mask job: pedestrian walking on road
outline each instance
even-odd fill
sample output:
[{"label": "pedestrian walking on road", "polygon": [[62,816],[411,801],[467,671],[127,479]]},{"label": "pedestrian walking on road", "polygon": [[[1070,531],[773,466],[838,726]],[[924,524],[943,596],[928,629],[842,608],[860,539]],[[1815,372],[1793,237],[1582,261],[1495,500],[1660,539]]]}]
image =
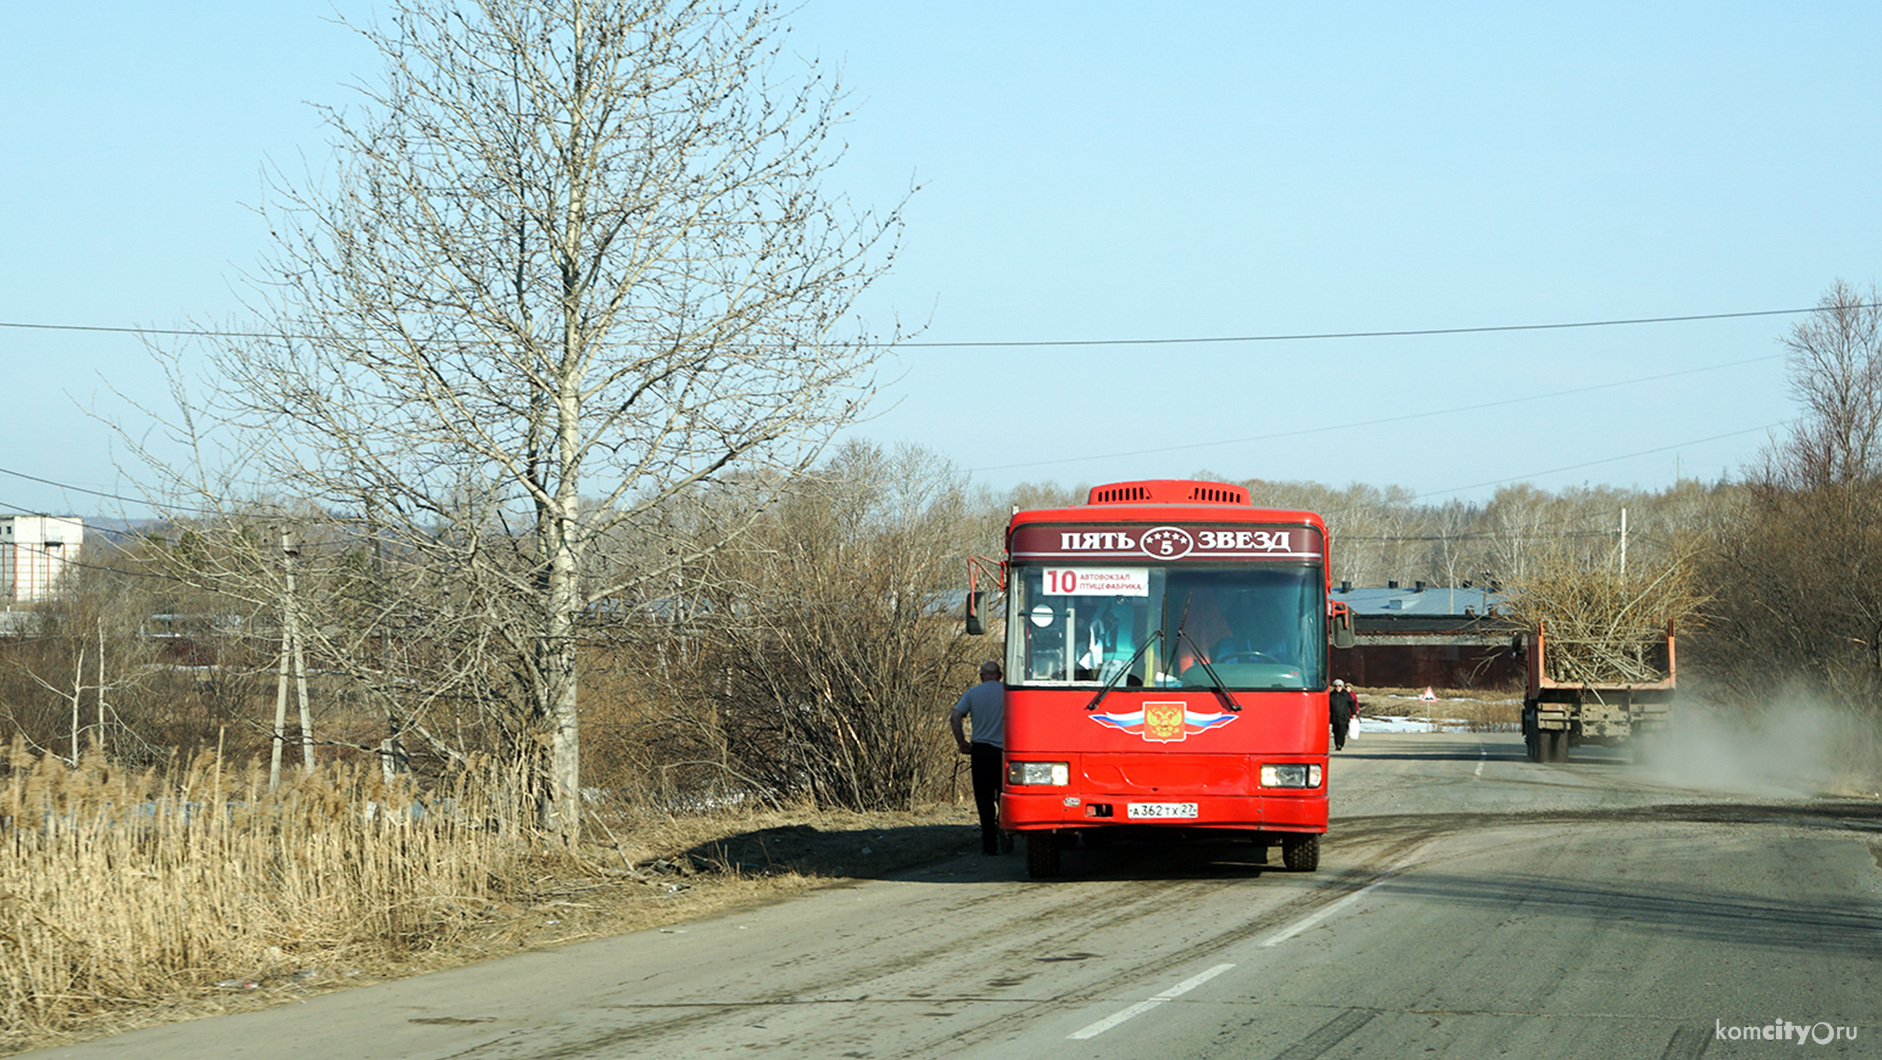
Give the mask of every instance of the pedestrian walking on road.
[{"label": "pedestrian walking on road", "polygon": [[[962,695],[952,709],[951,726],[960,753],[969,755],[973,790],[982,833],[984,855],[1000,854],[1003,845],[999,829],[998,815],[1003,769],[1004,690],[1002,666],[996,661],[986,661],[979,668],[980,681]],[[971,742],[964,728],[964,722],[971,722]]]},{"label": "pedestrian walking on road", "polygon": [[1335,679],[1329,699],[1329,713],[1335,751],[1343,749],[1352,720],[1357,712],[1357,699],[1343,680]]}]

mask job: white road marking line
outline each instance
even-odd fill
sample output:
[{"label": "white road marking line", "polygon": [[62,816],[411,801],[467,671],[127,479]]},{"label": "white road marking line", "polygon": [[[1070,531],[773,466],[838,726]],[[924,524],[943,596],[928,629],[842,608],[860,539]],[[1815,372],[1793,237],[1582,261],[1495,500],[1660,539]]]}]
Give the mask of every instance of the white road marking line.
[{"label": "white road marking line", "polygon": [[1390,866],[1380,878],[1350,895],[1303,918],[1260,943],[1261,948],[1273,947],[1294,937],[1356,902],[1372,891],[1390,880],[1415,861],[1431,843],[1427,843]]},{"label": "white road marking line", "polygon": [[[1137,1016],[1186,993],[1205,982],[1235,967],[1231,962],[1210,968],[1157,995],[1137,1003],[1068,1035],[1068,1040],[1086,1040],[1097,1036]],[[1305,917],[1262,942],[1261,947],[1271,947],[1297,935],[1355,902],[1386,882],[1417,861],[1427,848],[1437,841],[1432,840],[1393,863],[1379,879],[1327,907]]]},{"label": "white road marking line", "polygon": [[1204,971],[1149,999],[1139,1002],[1067,1036],[1073,1040],[1090,1039],[1132,1018],[1190,991],[1205,982],[1233,968],[1235,964],[1220,964]]}]

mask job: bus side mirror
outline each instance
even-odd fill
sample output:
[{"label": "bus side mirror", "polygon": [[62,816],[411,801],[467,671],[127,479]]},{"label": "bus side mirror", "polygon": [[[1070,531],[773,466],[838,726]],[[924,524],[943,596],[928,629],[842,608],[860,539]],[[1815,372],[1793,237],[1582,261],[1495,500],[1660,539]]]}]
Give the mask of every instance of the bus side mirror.
[{"label": "bus side mirror", "polygon": [[984,635],[986,631],[983,617],[986,594],[984,590],[971,590],[966,596],[965,632],[969,635]]},{"label": "bus side mirror", "polygon": [[1332,604],[1331,620],[1332,646],[1339,649],[1352,648],[1356,643],[1356,637],[1351,609],[1343,603]]}]

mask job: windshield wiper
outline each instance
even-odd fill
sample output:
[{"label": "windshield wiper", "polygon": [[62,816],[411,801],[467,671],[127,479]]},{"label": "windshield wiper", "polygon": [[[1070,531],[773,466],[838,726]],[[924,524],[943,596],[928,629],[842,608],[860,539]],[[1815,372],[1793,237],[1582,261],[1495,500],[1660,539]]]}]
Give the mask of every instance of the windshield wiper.
[{"label": "windshield wiper", "polygon": [[1160,629],[1151,631],[1144,644],[1139,647],[1127,664],[1111,677],[1085,707],[1088,712],[1094,710],[1117,684],[1119,680],[1128,675],[1151,644],[1161,640],[1164,632]]},{"label": "windshield wiper", "polygon": [[1178,649],[1184,641],[1188,642],[1196,654],[1197,661],[1214,684],[1217,692],[1227,703],[1228,711],[1239,713],[1243,708],[1234,698],[1213,668],[1204,652],[1185,631],[1189,602],[1186,598],[1184,612],[1180,620],[1176,639]]}]

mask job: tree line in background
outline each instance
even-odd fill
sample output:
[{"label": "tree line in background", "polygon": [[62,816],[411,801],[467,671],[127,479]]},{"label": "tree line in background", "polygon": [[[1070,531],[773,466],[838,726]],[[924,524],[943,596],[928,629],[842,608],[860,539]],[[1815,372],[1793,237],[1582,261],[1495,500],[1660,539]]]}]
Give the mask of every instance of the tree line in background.
[{"label": "tree line in background", "polygon": [[[975,486],[938,453],[852,441],[812,468],[771,478],[757,472],[672,493],[648,528],[619,525],[596,546],[574,639],[586,697],[580,720],[585,783],[664,808],[750,798],[861,808],[908,805],[960,782],[943,728],[945,708],[997,644],[965,636],[959,612],[969,556],[998,556],[1011,509],[1082,503],[1085,489],[1041,482],[998,492]],[[176,519],[121,539],[93,542],[63,595],[34,609],[32,625],[8,642],[0,672],[0,711],[34,747],[69,759],[88,749],[142,763],[218,745],[241,754],[362,758],[440,775],[482,756],[527,757],[541,742],[528,651],[512,610],[482,580],[530,582],[529,538],[493,522],[479,532],[439,519],[421,547],[378,523],[280,504],[216,518]],[[1875,454],[1877,415],[1850,407],[1849,394],[1882,380],[1882,336],[1875,295],[1839,286],[1787,339],[1804,418],[1741,479],[1652,490],[1505,487],[1484,503],[1420,503],[1403,489],[1244,480],[1258,506],[1321,511],[1333,537],[1331,580],[1359,585],[1496,583],[1524,598],[1593,614],[1603,593],[1647,628],[1680,619],[1686,686],[1747,715],[1780,710],[1800,697],[1873,713],[1882,684],[1882,486]],[[300,680],[310,689],[312,730],[299,723]]]},{"label": "tree line in background", "polygon": [[[970,555],[998,556],[1011,509],[1082,503],[1085,488],[1033,483],[1002,492],[975,486],[938,453],[852,441],[815,466],[782,478],[676,492],[661,505],[655,530],[610,537],[607,566],[584,572],[587,585],[635,589],[597,593],[578,619],[577,660],[588,693],[581,719],[585,783],[664,810],[750,799],[864,809],[907,806],[961,783],[945,729],[945,710],[998,641],[965,636],[960,609]],[[277,737],[292,752],[306,736],[322,758],[346,755],[438,775],[482,756],[528,758],[534,704],[507,616],[464,573],[363,523],[305,508],[291,521],[297,555],[284,553],[280,509],[239,519],[178,521],[91,551],[64,596],[37,609],[35,626],[7,646],[0,688],[7,724],[39,748],[65,757],[92,746],[128,761],[146,761],[217,745],[265,755]],[[1805,417],[1741,479],[1652,490],[1506,487],[1485,503],[1421,504],[1404,490],[1245,480],[1257,506],[1319,510],[1331,528],[1333,582],[1459,585],[1482,578],[1524,597],[1593,614],[1601,598],[1651,625],[1681,619],[1685,686],[1747,716],[1784,709],[1801,698],[1873,715],[1882,686],[1882,472],[1873,451],[1882,420],[1839,412],[1857,369],[1882,382],[1882,318],[1874,296],[1839,286],[1786,340]],[[298,626],[314,703],[311,734],[283,713],[291,626]],[[514,538],[494,525],[450,554],[507,556],[520,580],[530,569]]]}]

